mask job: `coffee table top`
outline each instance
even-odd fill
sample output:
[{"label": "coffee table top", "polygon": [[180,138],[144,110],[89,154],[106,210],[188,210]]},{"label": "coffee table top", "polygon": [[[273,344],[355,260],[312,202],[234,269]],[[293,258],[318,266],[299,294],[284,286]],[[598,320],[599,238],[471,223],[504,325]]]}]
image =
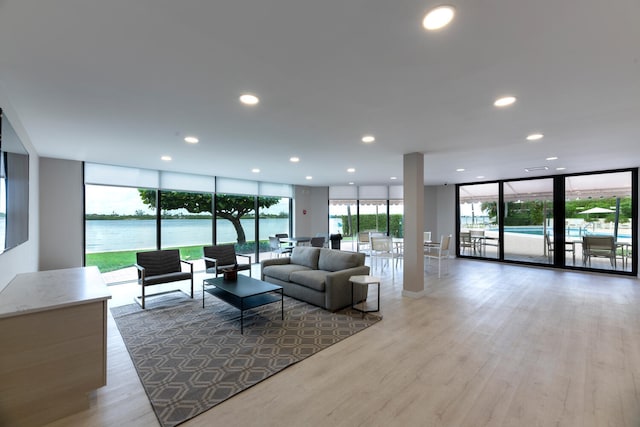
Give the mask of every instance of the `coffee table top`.
[{"label": "coffee table top", "polygon": [[204,282],[209,285],[213,285],[229,293],[238,297],[243,298],[251,296],[274,291],[282,289],[282,287],[274,284],[269,283],[243,275],[239,274],[238,273],[237,280],[225,280],[223,276],[210,279],[205,279]]}]

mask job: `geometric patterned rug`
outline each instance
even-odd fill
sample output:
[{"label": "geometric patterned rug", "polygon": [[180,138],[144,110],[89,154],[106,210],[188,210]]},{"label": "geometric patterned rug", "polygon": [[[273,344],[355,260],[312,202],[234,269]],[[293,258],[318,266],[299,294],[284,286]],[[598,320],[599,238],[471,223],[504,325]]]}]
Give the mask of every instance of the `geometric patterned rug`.
[{"label": "geometric patterned rug", "polygon": [[188,420],[284,369],[376,323],[382,317],[371,314],[365,314],[348,309],[334,313],[285,296],[283,321],[279,303],[270,304],[245,312],[244,334],[240,334],[240,316],[238,310],[214,297],[207,296],[204,310],[200,292],[193,300],[180,294],[149,299],[145,311],[136,304],[110,308],[157,418],[162,426],[175,426]]}]

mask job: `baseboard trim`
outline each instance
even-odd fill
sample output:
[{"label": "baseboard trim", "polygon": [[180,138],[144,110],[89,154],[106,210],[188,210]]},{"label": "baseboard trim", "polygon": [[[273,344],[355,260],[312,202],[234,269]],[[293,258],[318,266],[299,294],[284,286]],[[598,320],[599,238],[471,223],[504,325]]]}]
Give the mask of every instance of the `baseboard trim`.
[{"label": "baseboard trim", "polygon": [[423,290],[419,292],[408,291],[403,289],[402,292],[402,296],[415,299],[420,298],[426,295],[426,291],[424,290]]}]

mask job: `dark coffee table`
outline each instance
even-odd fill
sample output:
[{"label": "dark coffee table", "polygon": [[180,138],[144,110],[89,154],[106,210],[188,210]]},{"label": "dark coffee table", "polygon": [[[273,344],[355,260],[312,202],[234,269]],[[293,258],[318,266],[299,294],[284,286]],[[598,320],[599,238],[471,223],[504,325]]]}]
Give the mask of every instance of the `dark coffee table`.
[{"label": "dark coffee table", "polygon": [[[243,333],[243,315],[245,310],[280,301],[281,303],[281,318],[284,319],[283,296],[283,291],[282,287],[243,275],[238,274],[236,280],[225,280],[223,276],[203,280],[203,309],[205,305],[205,293],[208,293],[229,304],[241,310],[241,333]],[[279,297],[273,293],[279,293]]]}]

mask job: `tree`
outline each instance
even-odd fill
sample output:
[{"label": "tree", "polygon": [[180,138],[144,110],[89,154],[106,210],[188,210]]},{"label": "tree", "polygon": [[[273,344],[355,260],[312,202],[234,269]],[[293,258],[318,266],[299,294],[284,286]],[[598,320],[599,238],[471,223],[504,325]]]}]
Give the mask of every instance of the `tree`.
[{"label": "tree", "polygon": [[[255,208],[254,203],[255,198],[252,196],[240,196],[221,194],[216,195],[216,217],[226,219],[232,223],[237,234],[237,244],[246,244],[246,236],[240,220],[243,217],[253,212]],[[191,193],[171,191],[162,191],[161,205],[160,210],[171,210],[184,209],[193,214],[208,213],[212,213],[212,194],[208,193]],[[143,202],[151,208],[156,208],[156,190],[139,189],[140,196]],[[267,208],[280,202],[280,197],[258,197],[258,204],[259,208]]]}]

